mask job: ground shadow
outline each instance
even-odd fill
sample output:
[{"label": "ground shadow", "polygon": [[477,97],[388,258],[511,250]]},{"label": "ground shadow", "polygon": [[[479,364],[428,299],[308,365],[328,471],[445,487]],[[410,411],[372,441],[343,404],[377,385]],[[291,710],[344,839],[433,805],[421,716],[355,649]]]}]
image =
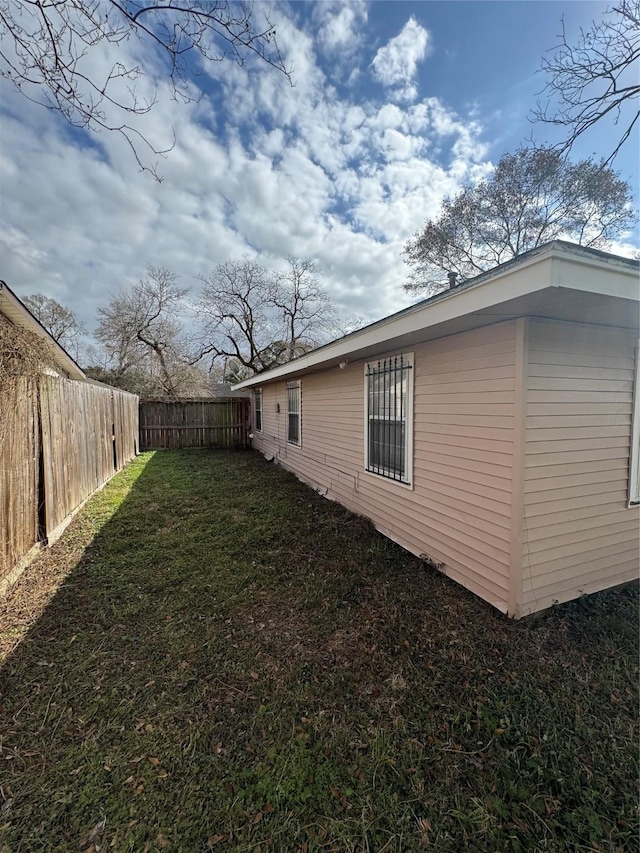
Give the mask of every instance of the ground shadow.
[{"label": "ground shadow", "polygon": [[634,591],[614,593],[570,606],[536,622],[514,624],[374,532],[368,523],[324,499],[253,452],[174,451],[139,459],[92,500],[68,537],[79,536],[93,524],[98,531],[59,591],[0,672],[1,850],[186,850],[220,849],[305,850],[413,849],[428,843],[441,850],[574,849],[579,839],[633,849],[634,774],[628,758],[634,743],[637,605]]}]

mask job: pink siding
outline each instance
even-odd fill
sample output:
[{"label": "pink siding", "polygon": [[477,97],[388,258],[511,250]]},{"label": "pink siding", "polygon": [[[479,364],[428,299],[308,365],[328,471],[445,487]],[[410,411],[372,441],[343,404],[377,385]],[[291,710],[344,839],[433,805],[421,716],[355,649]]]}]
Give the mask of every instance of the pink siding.
[{"label": "pink siding", "polygon": [[273,457],[324,495],[371,519],[379,530],[414,553],[423,554],[442,564],[444,572],[501,610],[507,611],[509,594],[515,383],[516,321],[509,321],[408,348],[414,355],[414,447],[413,490],[364,472],[364,361],[302,377],[302,448],[286,444],[286,381],[263,385],[263,431],[254,436],[254,445],[268,457]]},{"label": "pink siding", "polygon": [[529,337],[526,425],[522,586],[519,616],[638,577],[639,565],[640,508],[627,506],[632,406],[635,336],[615,329],[531,319]]}]

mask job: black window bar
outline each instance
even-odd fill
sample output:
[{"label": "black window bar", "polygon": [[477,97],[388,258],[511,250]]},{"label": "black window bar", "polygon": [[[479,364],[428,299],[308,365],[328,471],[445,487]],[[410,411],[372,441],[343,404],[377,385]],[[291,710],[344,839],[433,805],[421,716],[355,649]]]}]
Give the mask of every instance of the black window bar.
[{"label": "black window bar", "polygon": [[411,366],[400,355],[375,364],[367,364],[368,410],[367,414],[368,428],[368,440],[367,471],[401,482],[408,483],[407,460],[407,412],[409,372]]}]

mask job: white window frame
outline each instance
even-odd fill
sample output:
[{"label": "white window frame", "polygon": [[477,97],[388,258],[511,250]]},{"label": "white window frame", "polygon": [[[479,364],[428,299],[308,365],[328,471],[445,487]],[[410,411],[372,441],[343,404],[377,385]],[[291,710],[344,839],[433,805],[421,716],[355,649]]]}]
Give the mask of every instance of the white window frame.
[{"label": "white window frame", "polygon": [[[263,397],[262,388],[254,389],[254,427],[256,432],[262,433],[263,429]],[[260,426],[258,426],[258,411],[260,414]]]},{"label": "white window frame", "polygon": [[406,405],[405,433],[406,437],[405,448],[405,480],[397,480],[379,473],[367,470],[369,465],[369,408],[368,368],[375,360],[367,361],[364,365],[364,453],[363,466],[365,475],[375,478],[379,482],[406,489],[413,490],[414,400],[414,378],[415,371],[414,352],[392,354],[390,358],[402,356],[404,362],[409,366]]},{"label": "white window frame", "polygon": [[640,338],[636,347],[635,359],[634,387],[633,392],[633,412],[630,454],[629,489],[629,506],[640,503]]},{"label": "white window frame", "polygon": [[[288,381],[286,387],[286,391],[287,407],[286,411],[287,415],[286,426],[286,439],[288,444],[293,447],[301,447],[302,422],[301,413],[301,384],[300,380]],[[292,440],[289,433],[290,423],[290,416],[297,413],[298,419],[298,435],[297,440]],[[290,411],[290,398],[289,391],[297,390],[297,412]]]}]

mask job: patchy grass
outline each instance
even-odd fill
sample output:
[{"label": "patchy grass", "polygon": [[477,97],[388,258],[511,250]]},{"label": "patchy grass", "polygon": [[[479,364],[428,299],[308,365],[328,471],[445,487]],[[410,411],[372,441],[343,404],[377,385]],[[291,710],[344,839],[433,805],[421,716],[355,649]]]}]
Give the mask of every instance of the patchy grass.
[{"label": "patchy grass", "polygon": [[62,539],[36,561],[2,605],[0,642],[6,656],[0,679],[0,850],[5,851],[297,851],[609,851],[637,851],[636,794],[637,767],[638,591],[615,591],[562,607],[539,619],[513,623],[374,532],[368,523],[326,500],[252,453],[192,452],[144,454],[93,498]]}]

